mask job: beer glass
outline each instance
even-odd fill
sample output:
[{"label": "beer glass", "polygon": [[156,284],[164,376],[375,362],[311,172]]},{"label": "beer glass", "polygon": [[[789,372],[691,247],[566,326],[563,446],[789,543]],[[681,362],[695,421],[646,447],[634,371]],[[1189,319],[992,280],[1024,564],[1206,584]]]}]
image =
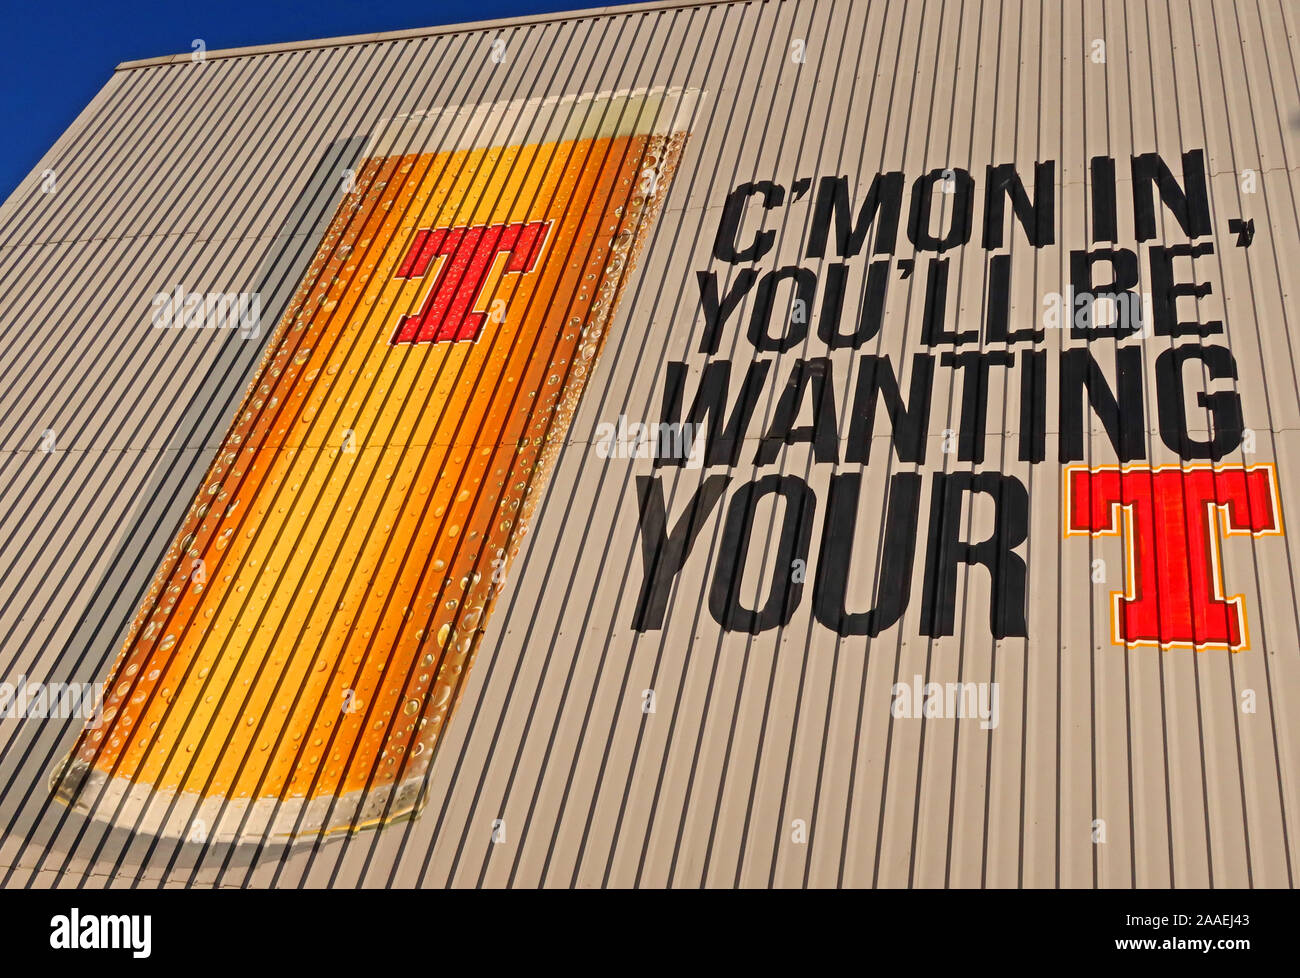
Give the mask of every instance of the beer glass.
[{"label": "beer glass", "polygon": [[699,92],[652,89],[451,108],[389,120],[374,133],[352,190],[344,196],[148,591],[106,681],[102,723],[83,731],[50,780],[56,798],[113,825],[160,836],[211,839],[284,838],[378,826],[419,812],[430,756],[453,713],[509,567],[606,338],[630,268],[662,202],[683,147]]}]

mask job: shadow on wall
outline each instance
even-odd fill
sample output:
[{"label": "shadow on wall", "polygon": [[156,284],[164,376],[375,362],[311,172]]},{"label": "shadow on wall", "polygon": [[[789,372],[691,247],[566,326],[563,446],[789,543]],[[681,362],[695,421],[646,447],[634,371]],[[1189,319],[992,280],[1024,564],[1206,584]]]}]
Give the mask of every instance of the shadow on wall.
[{"label": "shadow on wall", "polygon": [[[313,257],[339,202],[342,170],[357,167],[369,137],[355,136],[335,141],[327,148],[277,233],[273,247],[255,276],[253,289],[262,296],[262,332],[256,340],[242,338],[239,330],[229,330],[219,352],[195,389],[186,410],[166,439],[166,450],[157,453],[132,511],[103,535],[119,541],[103,577],[87,590],[88,600],[72,634],[49,673],[49,682],[95,682],[104,680],[158,566],[201,487],[200,482],[285,311]],[[85,873],[106,874],[120,857],[119,873],[139,872],[154,840],[124,827],[105,827],[53,800],[49,787],[50,773],[75,741],[82,719],[24,719],[0,760],[0,846],[24,869],[59,870],[66,864],[73,883]],[[248,867],[256,846],[184,842],[176,854],[172,873],[183,873],[197,865]],[[176,842],[164,841],[157,846],[169,860]],[[87,855],[98,851],[105,866],[87,865]],[[130,466],[141,457],[123,453],[117,464]],[[0,864],[0,876],[8,871],[10,859]]]}]

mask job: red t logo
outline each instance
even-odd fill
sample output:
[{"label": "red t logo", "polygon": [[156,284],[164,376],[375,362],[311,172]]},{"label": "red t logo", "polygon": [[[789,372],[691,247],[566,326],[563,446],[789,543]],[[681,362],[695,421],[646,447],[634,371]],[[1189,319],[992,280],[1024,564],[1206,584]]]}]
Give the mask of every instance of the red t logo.
[{"label": "red t logo", "polygon": [[397,270],[396,278],[419,278],[425,276],[435,257],[446,258],[428,287],[419,312],[401,317],[390,342],[394,344],[468,340],[477,340],[487,313],[473,310],[481,299],[483,285],[498,255],[506,254],[505,273],[532,272],[549,227],[548,221],[463,227],[422,229],[417,232],[406,256]]},{"label": "red t logo", "polygon": [[1112,592],[1112,641],[1118,644],[1230,649],[1236,652],[1249,646],[1243,597],[1225,594],[1219,551],[1220,516],[1224,535],[1278,535],[1284,531],[1273,465],[1214,468],[1204,465],[1187,467],[1107,466],[1091,469],[1070,466],[1066,471],[1066,534],[1124,535],[1126,592]]}]

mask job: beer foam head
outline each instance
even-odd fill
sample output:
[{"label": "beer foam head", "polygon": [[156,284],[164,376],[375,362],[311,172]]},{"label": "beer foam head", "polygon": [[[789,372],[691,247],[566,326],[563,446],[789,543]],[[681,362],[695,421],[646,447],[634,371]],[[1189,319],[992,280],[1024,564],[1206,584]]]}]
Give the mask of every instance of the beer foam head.
[{"label": "beer foam head", "polygon": [[697,107],[706,94],[699,89],[657,87],[575,95],[556,95],[470,106],[453,105],[390,117],[378,124],[365,154],[369,158],[480,148],[639,135],[664,134],[689,128]]}]

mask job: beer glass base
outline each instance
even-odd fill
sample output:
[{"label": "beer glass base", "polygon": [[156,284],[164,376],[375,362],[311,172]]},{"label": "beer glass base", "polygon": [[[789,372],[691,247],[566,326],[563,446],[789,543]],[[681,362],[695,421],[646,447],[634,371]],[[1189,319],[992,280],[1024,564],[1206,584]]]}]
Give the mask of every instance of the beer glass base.
[{"label": "beer glass base", "polygon": [[204,843],[294,842],[342,834],[355,834],[414,819],[425,806],[423,775],[399,783],[312,798],[290,797],[235,798],[162,790],[93,768],[84,761],[66,759],[52,770],[49,783],[54,799],[98,824],[163,839]]}]

